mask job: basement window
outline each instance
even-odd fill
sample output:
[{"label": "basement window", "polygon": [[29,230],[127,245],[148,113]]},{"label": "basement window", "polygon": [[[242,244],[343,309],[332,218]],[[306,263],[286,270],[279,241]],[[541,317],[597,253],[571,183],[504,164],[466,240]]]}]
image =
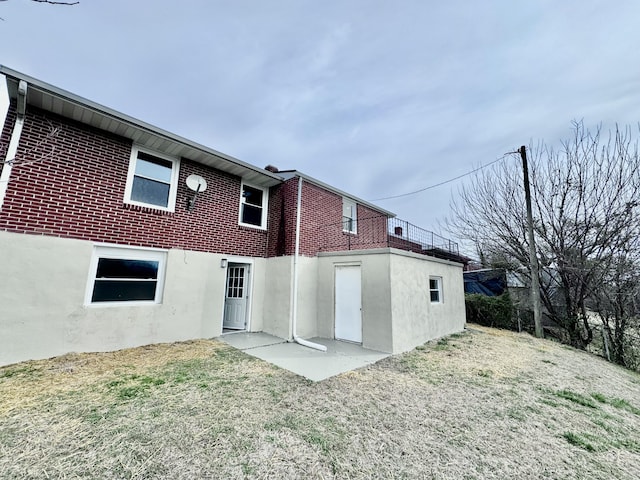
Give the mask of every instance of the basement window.
[{"label": "basement window", "polygon": [[343,231],[348,233],[357,234],[357,204],[353,201],[347,198],[343,198],[343,212],[342,217]]},{"label": "basement window", "polygon": [[179,168],[180,163],[178,159],[147,151],[134,146],[132,151],[128,174],[124,202],[128,203],[168,211],[174,211],[176,198]]},{"label": "basement window", "polygon": [[161,299],[166,259],[165,251],[109,247],[95,247],[91,265],[89,283],[87,289],[86,304],[128,303],[134,302],[145,303],[160,303]]},{"label": "basement window", "polygon": [[430,299],[431,303],[443,303],[442,281],[442,277],[429,277],[429,283]]},{"label": "basement window", "polygon": [[261,228],[266,230],[267,218],[267,211],[268,193],[267,189],[253,186],[243,183],[241,186],[241,193],[239,219],[239,224],[245,226]]}]

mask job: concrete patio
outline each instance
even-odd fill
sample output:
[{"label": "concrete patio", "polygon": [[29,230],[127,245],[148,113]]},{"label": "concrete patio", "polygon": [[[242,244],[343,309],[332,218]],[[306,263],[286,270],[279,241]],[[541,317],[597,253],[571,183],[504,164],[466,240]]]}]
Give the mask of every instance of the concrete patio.
[{"label": "concrete patio", "polygon": [[219,340],[250,355],[261,359],[313,381],[320,381],[333,376],[372,364],[390,355],[389,354],[363,348],[359,345],[323,338],[312,338],[307,340],[326,346],[328,351],[323,352],[294,343],[290,343],[281,338],[263,333],[240,332],[222,335]]}]

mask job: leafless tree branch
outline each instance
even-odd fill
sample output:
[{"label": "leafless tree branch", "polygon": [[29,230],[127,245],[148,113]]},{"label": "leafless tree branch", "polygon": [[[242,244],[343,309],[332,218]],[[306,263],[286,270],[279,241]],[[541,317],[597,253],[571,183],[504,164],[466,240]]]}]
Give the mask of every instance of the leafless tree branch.
[{"label": "leafless tree branch", "polygon": [[[31,0],[31,1],[39,3],[44,3],[54,5],[58,5],[71,6],[76,5],[80,3],[79,1],[65,1],[43,0]],[[0,20],[2,21],[6,20],[2,17],[0,17]],[[7,0],[0,0],[0,2],[5,2],[9,0]]]},{"label": "leafless tree branch", "polygon": [[[635,248],[639,260],[640,254],[637,208],[640,204],[640,154],[630,128],[617,128],[604,139],[600,128],[590,131],[580,122],[574,122],[572,137],[556,149],[541,143],[529,147],[535,233],[541,268],[541,297],[547,314],[566,334],[574,346],[584,348],[593,340],[593,327],[588,318],[588,307],[594,310],[593,299],[612,294],[605,289],[616,279],[614,274],[622,261],[630,256],[629,248]],[[474,242],[489,266],[499,266],[530,276],[521,165],[515,160],[478,173],[470,184],[461,189],[458,198],[452,201],[452,218],[447,222],[449,231],[459,238]]]},{"label": "leafless tree branch", "polygon": [[42,0],[31,0],[38,3],[45,3],[55,5],[75,5],[80,3],[79,1],[71,2],[60,1]]},{"label": "leafless tree branch", "polygon": [[[75,2],[68,1],[64,1],[44,0],[31,0],[31,1],[39,3],[45,3],[53,5],[68,5],[66,6],[76,5],[80,3],[79,1],[73,1]],[[0,0],[0,2],[5,2],[9,0],[7,0]]]}]

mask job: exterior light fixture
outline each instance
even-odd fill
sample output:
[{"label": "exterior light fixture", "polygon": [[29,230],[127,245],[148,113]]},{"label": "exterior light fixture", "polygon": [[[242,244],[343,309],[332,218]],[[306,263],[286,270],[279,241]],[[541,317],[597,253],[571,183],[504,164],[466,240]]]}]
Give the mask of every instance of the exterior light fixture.
[{"label": "exterior light fixture", "polygon": [[222,258],[220,261],[220,267],[222,268],[226,268],[227,266],[227,260],[226,258]]}]

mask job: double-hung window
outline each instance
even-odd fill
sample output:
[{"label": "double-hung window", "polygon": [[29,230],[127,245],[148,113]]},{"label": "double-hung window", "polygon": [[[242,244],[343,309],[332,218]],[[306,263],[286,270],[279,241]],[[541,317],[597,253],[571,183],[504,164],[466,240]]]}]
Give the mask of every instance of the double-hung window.
[{"label": "double-hung window", "polygon": [[166,251],[97,246],[94,250],[91,266],[89,282],[87,287],[86,304],[121,303],[133,302],[156,303],[161,302],[163,284],[166,261]]},{"label": "double-hung window", "polygon": [[343,231],[348,233],[357,234],[357,204],[353,201],[347,198],[343,198],[343,212],[342,217]]},{"label": "double-hung window", "polygon": [[243,183],[241,187],[241,194],[239,220],[240,225],[260,228],[265,229],[267,222],[267,211],[268,193],[267,189],[248,185]]},{"label": "double-hung window", "polygon": [[174,158],[144,150],[135,146],[132,151],[127,180],[124,202],[169,211],[174,211],[176,198],[179,169],[179,160]]},{"label": "double-hung window", "polygon": [[429,283],[430,299],[431,303],[443,303],[442,281],[442,277],[435,277],[433,276],[429,278]]}]

